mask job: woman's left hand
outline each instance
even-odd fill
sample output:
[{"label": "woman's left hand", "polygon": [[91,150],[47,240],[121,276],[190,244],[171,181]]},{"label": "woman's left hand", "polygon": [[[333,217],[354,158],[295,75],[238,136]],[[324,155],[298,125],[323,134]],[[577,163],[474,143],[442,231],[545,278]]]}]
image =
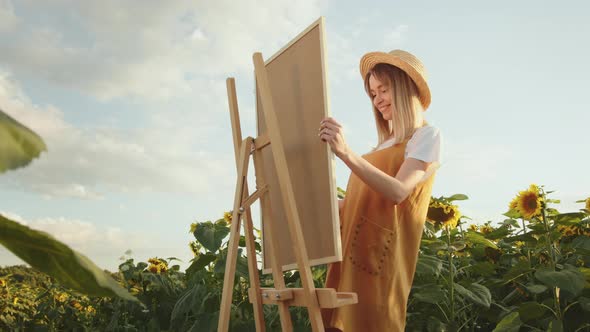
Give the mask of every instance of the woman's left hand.
[{"label": "woman's left hand", "polygon": [[344,139],[342,127],[335,119],[330,117],[323,119],[320,123],[319,133],[318,135],[322,141],[327,142],[330,146],[331,150],[341,159],[347,154],[349,149]]}]

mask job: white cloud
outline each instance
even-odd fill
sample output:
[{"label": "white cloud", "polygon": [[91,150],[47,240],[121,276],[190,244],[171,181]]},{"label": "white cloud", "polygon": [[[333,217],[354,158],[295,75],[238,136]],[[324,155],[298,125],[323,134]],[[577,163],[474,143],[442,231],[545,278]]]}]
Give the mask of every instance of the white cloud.
[{"label": "white cloud", "polygon": [[[7,173],[0,180],[16,190],[29,190],[40,193],[48,197],[70,197],[88,199],[97,199],[103,196],[103,191],[111,190],[128,192],[133,191],[149,191],[195,193],[204,193],[215,185],[220,186],[229,186],[230,177],[235,173],[233,156],[225,154],[215,155],[207,151],[194,152],[194,140],[202,135],[208,133],[206,124],[198,130],[189,125],[183,127],[169,121],[156,122],[156,126],[138,130],[119,130],[112,128],[78,128],[68,123],[60,110],[52,106],[41,106],[33,104],[17,85],[5,74],[0,74],[0,107],[9,114],[38,133],[45,141],[48,147],[48,153],[44,153],[28,167]],[[194,115],[184,119],[189,120],[198,117]]]},{"label": "white cloud", "polygon": [[[212,77],[222,77],[230,73],[250,73],[252,68],[251,53],[262,50],[267,57],[320,15],[320,1],[228,1],[206,2],[185,1],[153,2],[148,5],[117,1],[50,3],[25,1],[21,4],[17,36],[0,33],[0,41],[5,41],[7,46],[0,54],[0,61],[16,74],[28,73],[66,87],[83,91],[104,100],[126,97],[151,100],[168,99],[181,95],[193,94],[202,82]],[[30,17],[39,12],[62,19],[34,20]]]}]

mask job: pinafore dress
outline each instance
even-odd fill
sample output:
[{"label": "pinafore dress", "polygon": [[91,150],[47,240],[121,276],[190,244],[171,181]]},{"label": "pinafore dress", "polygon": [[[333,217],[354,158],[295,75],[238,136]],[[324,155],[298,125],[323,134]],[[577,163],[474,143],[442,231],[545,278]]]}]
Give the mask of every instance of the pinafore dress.
[{"label": "pinafore dress", "polygon": [[[407,301],[411,288],[416,266],[421,237],[431,195],[435,173],[417,185],[414,191],[400,204],[396,205],[369,187],[355,174],[351,173],[347,187],[344,205],[340,211],[340,222],[343,256],[343,261],[328,265],[325,288],[334,288],[340,292],[357,292],[358,303],[333,309],[323,309],[322,314],[325,328],[337,328],[345,332],[384,331],[403,331],[405,326]],[[409,139],[400,143],[363,155],[364,159],[391,176],[395,176],[403,163],[406,145]]]}]

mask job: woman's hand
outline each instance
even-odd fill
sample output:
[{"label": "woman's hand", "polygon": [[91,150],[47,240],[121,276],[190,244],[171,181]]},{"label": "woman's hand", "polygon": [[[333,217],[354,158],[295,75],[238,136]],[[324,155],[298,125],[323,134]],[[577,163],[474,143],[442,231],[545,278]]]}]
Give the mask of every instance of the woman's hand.
[{"label": "woman's hand", "polygon": [[334,119],[330,117],[324,119],[320,122],[320,126],[318,135],[322,141],[327,142],[330,146],[331,150],[341,159],[349,152],[349,149],[345,142],[342,130],[342,126]]}]

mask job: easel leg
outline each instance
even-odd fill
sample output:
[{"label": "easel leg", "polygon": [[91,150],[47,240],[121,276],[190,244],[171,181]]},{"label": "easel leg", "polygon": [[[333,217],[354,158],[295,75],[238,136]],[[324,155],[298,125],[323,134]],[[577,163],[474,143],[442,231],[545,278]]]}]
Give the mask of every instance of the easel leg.
[{"label": "easel leg", "polygon": [[[282,269],[277,258],[279,248],[276,237],[273,235],[277,232],[274,231],[275,221],[272,217],[271,203],[266,201],[270,200],[270,195],[266,194],[260,198],[260,202],[263,209],[262,213],[270,220],[265,225],[265,235],[271,240],[266,242],[271,244],[265,255],[269,255],[271,262],[271,266],[274,284],[274,288],[278,290],[286,289]],[[261,150],[255,150],[253,157],[256,175],[257,187],[261,187],[264,185],[265,171]],[[277,303],[280,316],[282,331],[285,332],[291,332],[293,326],[289,310],[289,306],[284,302]],[[261,292],[259,288],[257,293]]]},{"label": "easel leg", "polygon": [[[260,289],[260,282],[258,272],[259,272],[256,257],[256,251],[253,230],[253,226],[250,208],[247,208],[246,211],[244,223],[244,228],[246,241],[248,264],[249,271],[250,287],[256,289]],[[256,331],[261,332],[265,332],[264,314],[262,306],[262,299],[260,293],[258,292],[252,300],[254,312],[254,316]],[[248,190],[246,186],[245,191],[245,198],[248,194]]]},{"label": "easel leg", "polygon": [[246,181],[246,176],[248,167],[249,153],[251,138],[241,143],[239,158],[240,164],[238,167],[238,172],[232,219],[232,223],[230,227],[230,236],[228,244],[228,251],[226,261],[226,267],[225,271],[220,313],[218,324],[218,332],[223,332],[228,331],[231,309],[232,295],[236,269],[237,257],[237,251],[239,243],[240,233],[240,224],[241,214],[240,209]]},{"label": "easel leg", "polygon": [[[241,127],[239,118],[235,80],[229,77],[226,82],[230,112],[230,118],[232,126],[232,135],[234,143],[234,147],[236,166],[238,172],[241,164],[240,157],[240,146],[247,143],[246,151],[250,151],[252,144],[252,140],[242,141]],[[260,283],[257,264],[255,244],[253,232],[253,226],[250,207],[247,207],[245,212],[246,216],[244,223],[247,251],[250,285],[253,289],[260,289]],[[252,299],[256,331],[261,332],[265,331],[264,315],[261,296],[258,291]],[[249,196],[247,182],[244,184],[244,193],[242,197],[242,201]]]}]

